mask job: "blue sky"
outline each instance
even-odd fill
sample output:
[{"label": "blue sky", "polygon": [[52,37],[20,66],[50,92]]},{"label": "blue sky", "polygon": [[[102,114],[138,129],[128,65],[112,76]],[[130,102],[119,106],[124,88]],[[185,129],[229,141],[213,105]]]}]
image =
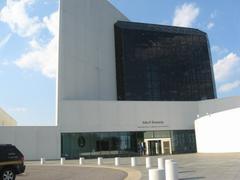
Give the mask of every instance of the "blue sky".
[{"label": "blue sky", "polygon": [[[59,4],[58,0],[0,0],[0,81],[1,85],[0,94],[0,106],[10,114],[18,121],[18,125],[54,125],[55,121],[56,78],[58,39],[58,8]],[[239,9],[240,5],[240,1],[236,0],[209,1],[159,0],[110,0],[111,3],[131,20],[140,22],[181,26],[197,28],[208,33],[211,48],[218,94],[218,97],[236,96],[240,96],[240,13]]]}]

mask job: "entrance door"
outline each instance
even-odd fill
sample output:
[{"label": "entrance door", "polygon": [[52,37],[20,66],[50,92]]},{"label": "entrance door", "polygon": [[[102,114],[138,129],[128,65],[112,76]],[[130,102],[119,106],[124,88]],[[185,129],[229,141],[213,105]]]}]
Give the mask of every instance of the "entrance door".
[{"label": "entrance door", "polygon": [[161,154],[161,141],[157,140],[152,140],[148,141],[148,151],[149,155],[157,155]]},{"label": "entrance door", "polygon": [[148,141],[149,155],[156,155],[156,153],[155,149],[156,149],[155,145],[155,141]]},{"label": "entrance door", "polygon": [[170,141],[163,141],[163,154],[171,154],[170,143]]},{"label": "entrance door", "polygon": [[144,139],[144,140],[146,147],[146,154],[149,155],[158,155],[165,154],[169,155],[167,154],[172,154],[171,143],[171,139],[169,138],[155,138],[151,139]]}]

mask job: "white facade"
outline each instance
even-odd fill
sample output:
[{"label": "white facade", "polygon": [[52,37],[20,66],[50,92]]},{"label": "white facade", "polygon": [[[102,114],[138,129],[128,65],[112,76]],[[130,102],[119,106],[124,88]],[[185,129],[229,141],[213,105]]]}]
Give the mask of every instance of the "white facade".
[{"label": "white facade", "polygon": [[59,50],[60,54],[59,61],[59,101],[66,100],[117,100],[116,85],[115,54],[114,27],[114,23],[120,20],[126,20],[128,19],[124,16],[109,3],[105,0],[62,0],[60,4],[60,35]]},{"label": "white facade", "polygon": [[76,101],[70,100],[65,102],[64,100],[62,112],[61,110],[62,118],[66,120],[61,122],[61,132],[108,132],[119,131],[117,132],[126,131],[141,131],[164,130],[181,130],[194,129],[194,125],[193,122],[196,118],[198,113],[198,102],[154,102],[124,101]]},{"label": "white facade", "polygon": [[[197,144],[197,149],[199,153],[223,153],[236,152],[240,152],[240,140],[239,142],[240,133],[239,129],[240,125],[240,97],[235,97],[231,98],[227,98],[213,101],[209,103],[211,101],[199,103],[201,107],[200,110],[205,116],[201,117],[195,121],[195,129]],[[205,113],[204,113],[203,109],[206,109]]]},{"label": "white facade", "polygon": [[115,50],[114,29],[114,23],[119,20],[123,20],[127,21],[127,18],[116,9],[106,0],[60,0],[60,27],[59,50],[58,94],[58,122],[61,129],[62,127],[63,117],[65,117],[65,113],[70,114],[64,110],[65,104],[69,104],[68,100],[117,100],[116,83]]},{"label": "white facade", "polygon": [[[49,159],[59,159],[61,146],[60,137],[60,132],[98,132],[127,131],[142,131],[165,130],[179,130],[194,129],[194,121],[196,120],[195,124],[196,136],[198,152],[204,153],[215,152],[240,152],[240,142],[238,141],[239,133],[240,101],[240,97],[228,98],[195,102],[128,102],[106,101],[70,101],[68,105],[64,106],[64,110],[69,113],[64,113],[66,120],[62,122],[62,130],[57,127],[0,127],[0,144],[15,144],[24,154],[26,160],[36,160],[42,157]],[[201,116],[197,119],[197,115]]]},{"label": "white facade", "polygon": [[199,116],[201,117],[206,115],[207,114],[212,114],[228,110],[240,107],[240,97],[238,96],[234,97],[230,97],[219,99],[215,100],[217,99],[212,100],[202,101],[199,102]]},{"label": "white facade", "polygon": [[57,127],[21,127],[18,126],[14,127],[0,127],[0,144],[13,144],[17,146],[20,151],[24,154],[26,160],[38,160],[42,157],[45,157],[47,159],[59,159],[60,155],[60,136],[59,131]]}]

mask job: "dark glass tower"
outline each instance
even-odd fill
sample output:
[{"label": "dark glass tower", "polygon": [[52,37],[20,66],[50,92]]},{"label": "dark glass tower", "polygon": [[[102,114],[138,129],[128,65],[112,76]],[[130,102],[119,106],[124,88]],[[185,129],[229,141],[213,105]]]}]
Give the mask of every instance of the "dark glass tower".
[{"label": "dark glass tower", "polygon": [[139,23],[125,22],[120,21],[115,24],[116,67],[117,71],[117,88],[118,100],[166,101],[193,101],[216,98],[216,94],[211,57],[207,35],[206,33],[196,29],[157,25]]}]

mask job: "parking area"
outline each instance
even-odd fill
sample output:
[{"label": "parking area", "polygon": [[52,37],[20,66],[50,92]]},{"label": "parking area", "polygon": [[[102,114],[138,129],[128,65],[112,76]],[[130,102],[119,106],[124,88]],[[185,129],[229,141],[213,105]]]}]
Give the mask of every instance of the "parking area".
[{"label": "parking area", "polygon": [[[129,174],[128,179],[137,180],[137,179],[146,180],[148,179],[148,171],[145,166],[145,157],[141,157],[137,158],[137,165],[134,169],[130,167],[130,158],[120,158],[120,166],[115,169],[114,162],[114,158],[103,159],[103,166],[97,166],[97,159],[84,160],[84,165],[80,166],[79,165],[77,160],[69,160],[65,161],[63,166],[60,165],[60,161],[46,161],[46,164],[40,166],[39,161],[31,162],[26,162],[27,168],[26,173],[17,177],[17,180],[26,180],[30,179],[39,180],[45,179],[58,180],[101,180],[120,180],[125,179]],[[233,153],[231,154],[185,154],[181,155],[161,156],[162,157],[166,159],[173,159],[177,162],[178,166],[178,174],[180,180],[240,180],[240,153]],[[152,168],[157,168],[157,158],[160,156],[152,157]]]},{"label": "parking area", "polygon": [[46,166],[28,165],[25,173],[20,175],[15,179],[20,180],[45,180],[43,179],[50,180],[123,180],[127,175],[127,173],[123,171],[110,169],[102,168],[81,167],[71,166]]}]

